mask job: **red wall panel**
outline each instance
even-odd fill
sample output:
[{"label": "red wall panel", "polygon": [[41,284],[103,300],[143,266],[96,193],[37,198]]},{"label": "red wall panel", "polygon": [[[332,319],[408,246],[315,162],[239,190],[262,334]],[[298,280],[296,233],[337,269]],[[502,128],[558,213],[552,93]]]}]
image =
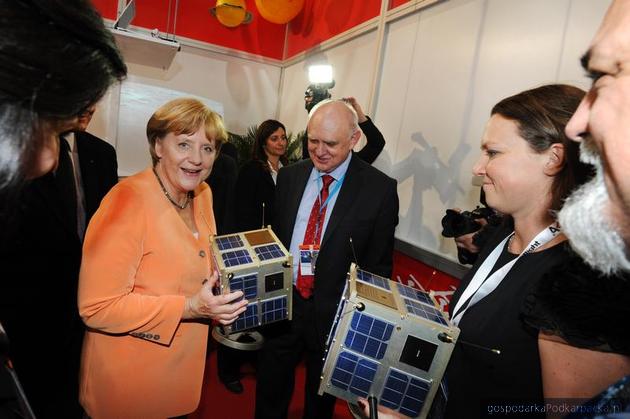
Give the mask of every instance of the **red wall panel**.
[{"label": "red wall panel", "polygon": [[306,0],[303,10],[294,20],[290,22],[286,58],[289,58],[364,22],[379,15],[380,11],[381,0]]},{"label": "red wall panel", "polygon": [[114,20],[117,18],[117,12],[118,0],[91,0],[93,4],[103,18]]},{"label": "red wall panel", "polygon": [[393,9],[396,7],[409,2],[411,0],[390,0],[389,10]]},{"label": "red wall panel", "polygon": [[444,312],[447,312],[451,298],[456,288],[459,286],[460,280],[454,277],[433,268],[398,251],[394,251],[392,279],[407,285],[423,290],[427,292],[434,291],[434,296]]},{"label": "red wall panel", "polygon": [[[217,19],[210,14],[209,9],[215,6],[216,1],[210,0],[187,0],[179,2],[179,9],[177,15],[176,35],[275,59],[282,59],[286,25],[279,25],[268,22],[259,15],[255,6],[255,0],[246,0],[247,10],[253,14],[253,21],[247,25],[240,25],[234,28],[228,28],[219,23]],[[132,21],[133,25],[151,29],[156,28],[162,32],[166,32],[169,25],[172,31],[174,17],[174,11],[171,12],[170,23],[168,17],[168,0],[136,0],[136,18]],[[174,8],[175,2],[171,2]]]}]

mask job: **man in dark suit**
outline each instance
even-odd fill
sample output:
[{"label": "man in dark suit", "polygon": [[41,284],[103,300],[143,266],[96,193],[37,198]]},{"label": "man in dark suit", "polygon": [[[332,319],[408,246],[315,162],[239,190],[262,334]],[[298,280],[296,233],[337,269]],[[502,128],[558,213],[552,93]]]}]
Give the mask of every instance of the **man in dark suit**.
[{"label": "man in dark suit", "polygon": [[16,371],[37,418],[82,418],[82,411],[78,401],[78,375],[83,332],[83,326],[77,311],[77,287],[83,237],[87,223],[98,207],[102,198],[117,181],[117,162],[114,148],[104,141],[84,131],[94,111],[93,106],[80,116],[74,132],[61,138],[59,165],[55,171],[33,181],[21,191],[8,233],[0,249],[0,264],[4,273],[0,288],[0,320],[11,338],[10,353]]},{"label": "man in dark suit", "polygon": [[[335,399],[328,395],[318,397],[317,392],[323,362],[325,341],[344,287],[349,266],[354,260],[364,269],[387,277],[391,274],[394,231],[398,221],[398,199],[395,181],[369,165],[352,153],[352,148],[361,136],[356,113],[348,104],[341,101],[325,101],[313,110],[308,125],[308,147],[310,159],[284,168],[279,172],[276,193],[277,210],[273,230],[294,256],[293,321],[273,324],[265,330],[265,343],[259,358],[256,403],[256,418],[286,418],[294,384],[294,371],[298,362],[305,356],[307,373],[305,393],[304,418],[323,419],[332,417]],[[300,263],[300,253],[307,259],[316,259],[316,263]]]}]

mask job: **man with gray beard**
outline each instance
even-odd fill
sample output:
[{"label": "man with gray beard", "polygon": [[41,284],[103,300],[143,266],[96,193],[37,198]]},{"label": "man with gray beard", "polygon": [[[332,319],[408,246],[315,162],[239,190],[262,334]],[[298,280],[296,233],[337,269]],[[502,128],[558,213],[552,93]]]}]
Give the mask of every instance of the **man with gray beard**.
[{"label": "man with gray beard", "polygon": [[582,158],[596,167],[597,173],[594,179],[574,193],[567,201],[559,216],[564,231],[571,241],[572,246],[590,265],[604,273],[630,271],[630,261],[628,257],[628,245],[630,241],[630,228],[628,220],[630,211],[630,0],[615,0],[611,5],[588,51],[582,59],[582,65],[593,80],[593,86],[566,127],[567,136],[577,141],[582,141],[581,150]]},{"label": "man with gray beard", "polygon": [[[577,262],[554,278],[549,278],[546,289],[538,290],[538,297],[546,296],[545,321],[540,328],[539,345],[541,360],[546,356],[574,375],[571,381],[576,389],[593,388],[593,382],[602,377],[627,374],[630,363],[630,340],[627,330],[630,313],[630,152],[630,0],[613,0],[602,24],[582,60],[582,64],[594,83],[565,129],[567,137],[580,142],[581,160],[594,166],[596,171],[593,179],[574,192],[565,202],[558,219],[573,248],[594,271]],[[630,375],[626,375],[589,402],[592,414],[572,414],[569,418],[630,418]],[[597,359],[596,366],[600,371],[610,370],[598,376],[580,375],[585,369],[572,366],[578,363],[592,363]],[[576,397],[591,397],[587,391]]]}]

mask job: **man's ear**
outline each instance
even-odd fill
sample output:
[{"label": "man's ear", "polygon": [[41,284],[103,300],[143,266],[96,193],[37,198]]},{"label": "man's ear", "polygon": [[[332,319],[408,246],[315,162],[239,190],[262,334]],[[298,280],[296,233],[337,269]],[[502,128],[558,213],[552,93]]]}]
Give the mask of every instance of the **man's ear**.
[{"label": "man's ear", "polygon": [[549,176],[555,176],[561,171],[565,164],[565,148],[563,144],[559,143],[556,143],[551,145],[551,146],[547,151],[548,160],[544,168],[544,173]]},{"label": "man's ear", "polygon": [[352,149],[356,145],[360,138],[361,138],[362,132],[360,128],[357,128],[353,134],[352,135],[351,139]]}]

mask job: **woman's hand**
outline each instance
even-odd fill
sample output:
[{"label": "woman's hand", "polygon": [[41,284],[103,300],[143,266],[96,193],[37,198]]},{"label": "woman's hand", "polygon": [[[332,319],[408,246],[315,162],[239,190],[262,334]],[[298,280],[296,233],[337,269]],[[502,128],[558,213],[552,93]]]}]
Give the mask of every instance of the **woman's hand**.
[{"label": "woman's hand", "polygon": [[244,299],[240,301],[232,303],[243,296],[243,291],[236,291],[228,294],[218,295],[214,295],[212,290],[218,279],[218,272],[215,270],[210,280],[204,281],[200,290],[195,295],[186,298],[185,308],[181,319],[187,319],[210,318],[216,320],[222,324],[227,325],[235,321],[238,316],[245,311],[248,301]]}]

